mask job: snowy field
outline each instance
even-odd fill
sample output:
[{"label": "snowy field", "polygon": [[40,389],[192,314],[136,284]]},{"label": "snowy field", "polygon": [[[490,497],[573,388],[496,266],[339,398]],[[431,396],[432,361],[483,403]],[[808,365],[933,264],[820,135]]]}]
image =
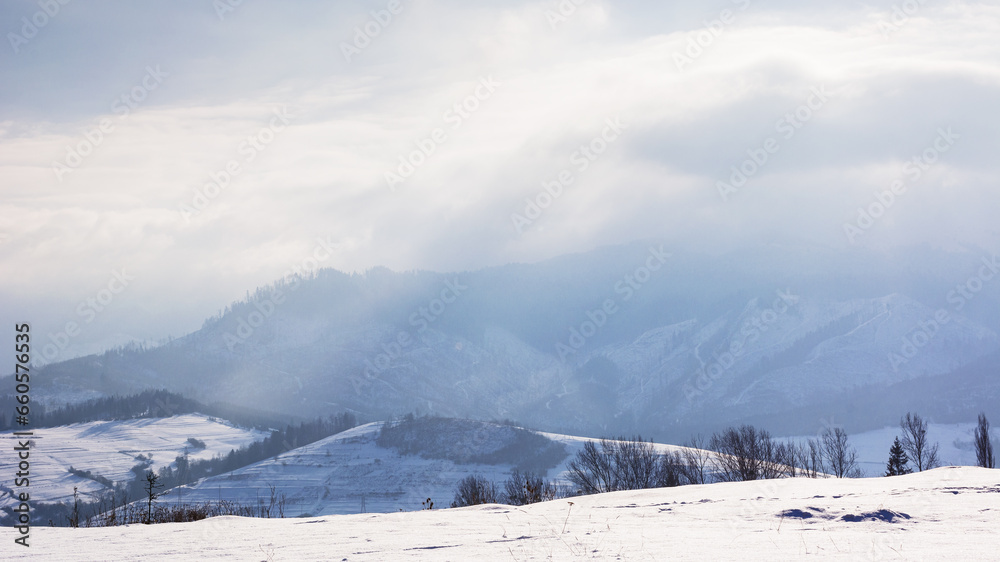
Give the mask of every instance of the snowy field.
[{"label": "snowy field", "polygon": [[[99,482],[68,473],[70,466],[116,481],[133,480],[131,468],[140,462],[137,456],[152,457],[152,469],[170,464],[187,450],[191,460],[208,459],[265,437],[266,433],[237,427],[199,414],[188,414],[165,418],[154,418],[117,421],[99,421],[35,430],[30,457],[31,483],[30,492],[35,502],[55,502],[72,500],[74,485],[84,496],[106,489]],[[0,457],[0,474],[11,475],[16,472],[15,456],[5,454]],[[186,441],[191,437],[201,440],[206,446],[202,449],[195,449]],[[10,505],[11,499],[6,489],[0,493],[0,506]],[[10,443],[11,432],[0,433],[3,443]]]},{"label": "snowy field", "polygon": [[251,519],[224,517],[189,523],[86,529],[33,527],[30,549],[13,546],[14,529],[0,529],[1,557],[10,560],[239,560],[254,561],[515,560],[803,560],[997,560],[996,530],[1000,521],[1000,471],[964,467],[940,469],[901,477],[846,480],[787,479],[772,481],[716,484],[605,494],[517,507],[493,505],[457,509],[379,514],[339,515],[305,519]]}]

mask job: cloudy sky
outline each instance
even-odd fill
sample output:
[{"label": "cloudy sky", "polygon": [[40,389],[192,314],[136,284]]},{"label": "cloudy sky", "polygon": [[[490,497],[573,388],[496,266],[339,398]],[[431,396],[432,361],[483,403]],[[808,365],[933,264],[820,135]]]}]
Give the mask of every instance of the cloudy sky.
[{"label": "cloudy sky", "polygon": [[999,251],[1000,9],[995,2],[928,0],[849,2],[722,0],[714,2],[497,1],[413,0],[357,2],[264,2],[257,0],[95,3],[0,3],[0,191],[0,301],[4,322],[29,320],[45,343],[61,339],[68,321],[79,325],[60,358],[130,339],[180,336],[244,293],[300,267],[460,270],[542,258],[645,238],[663,238],[686,248],[716,252],[786,239],[824,245],[885,247],[922,242],[946,247],[973,244]]}]

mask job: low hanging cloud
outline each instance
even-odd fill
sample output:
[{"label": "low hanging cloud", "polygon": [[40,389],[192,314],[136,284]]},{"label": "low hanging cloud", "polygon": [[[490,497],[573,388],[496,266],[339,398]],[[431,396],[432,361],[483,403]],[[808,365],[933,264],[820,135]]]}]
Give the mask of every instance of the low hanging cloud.
[{"label": "low hanging cloud", "polygon": [[[927,243],[996,246],[998,116],[994,106],[1000,92],[1000,8],[985,2],[884,2],[862,6],[741,0],[710,5],[595,1],[462,3],[400,0],[358,3],[289,2],[278,5],[196,2],[94,6],[73,2],[42,19],[35,4],[4,4],[0,15],[9,44],[3,52],[0,100],[0,266],[6,275],[0,303],[54,333],[81,316],[76,311],[124,267],[136,278],[73,341],[84,352],[112,340],[180,335],[245,291],[278,278],[312,252],[319,238],[337,243],[325,267],[459,270],[548,257],[652,236],[673,241],[691,250],[729,250],[782,237],[835,246]],[[943,128],[958,139],[854,238],[844,233],[933,143]],[[607,123],[621,123],[611,140]]]}]

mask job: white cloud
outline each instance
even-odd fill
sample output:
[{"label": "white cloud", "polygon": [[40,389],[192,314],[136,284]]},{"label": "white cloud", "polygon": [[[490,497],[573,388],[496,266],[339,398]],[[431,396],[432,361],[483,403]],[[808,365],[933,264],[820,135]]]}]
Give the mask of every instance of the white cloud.
[{"label": "white cloud", "polygon": [[[2,80],[14,85],[0,96],[4,117],[0,127],[0,267],[6,279],[0,301],[46,325],[57,325],[116,268],[131,267],[139,278],[119,302],[155,316],[128,316],[125,329],[103,324],[80,341],[123,330],[149,337],[179,334],[245,291],[274,279],[310,252],[318,235],[344,242],[326,265],[352,271],[370,267],[460,269],[546,257],[654,235],[716,250],[779,235],[844,245],[842,224],[946,126],[963,135],[955,149],[864,240],[869,244],[995,242],[989,208],[996,208],[997,96],[1000,85],[1000,55],[996,41],[1000,8],[978,3],[928,4],[887,37],[878,24],[891,18],[891,3],[877,8],[732,4],[736,18],[680,73],[674,58],[719,10],[693,4],[671,7],[589,2],[553,30],[544,14],[555,2],[470,5],[414,0],[348,65],[338,47],[382,4],[283,3],[280,9],[246,4],[220,22],[205,6],[68,8],[19,54],[4,53]],[[719,198],[714,184],[768,137],[776,137],[775,122],[807,101],[811,88],[822,85],[835,94],[727,204]],[[618,116],[629,128],[520,236],[509,218],[563,169],[575,169],[571,155]],[[438,128],[448,136],[394,193],[386,184],[385,173]],[[111,110],[114,100],[142,81],[147,65],[160,65],[170,76],[125,118]],[[241,172],[189,222],[177,210],[233,159]],[[115,127],[61,182],[51,168],[106,119]],[[273,108],[286,106],[292,122],[249,162],[239,146],[269,124]],[[500,84],[456,129],[445,112],[471,95],[488,75]],[[110,22],[96,32],[90,27],[103,16]]]}]

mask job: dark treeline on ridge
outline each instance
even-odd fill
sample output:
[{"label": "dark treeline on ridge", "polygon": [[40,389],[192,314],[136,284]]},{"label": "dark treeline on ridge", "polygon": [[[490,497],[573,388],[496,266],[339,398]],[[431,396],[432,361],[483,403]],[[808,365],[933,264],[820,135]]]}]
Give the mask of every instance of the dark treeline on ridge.
[{"label": "dark treeline on ridge", "polygon": [[[184,414],[198,413],[224,419],[241,426],[267,430],[293,421],[290,417],[222,403],[204,404],[200,402],[166,390],[147,390],[131,395],[117,395],[95,398],[74,404],[68,404],[55,408],[48,408],[38,403],[31,403],[31,427],[44,428],[96,421],[118,421],[122,420],[165,417]],[[12,417],[16,403],[13,395],[2,395],[0,399],[0,430],[12,429]]]}]

